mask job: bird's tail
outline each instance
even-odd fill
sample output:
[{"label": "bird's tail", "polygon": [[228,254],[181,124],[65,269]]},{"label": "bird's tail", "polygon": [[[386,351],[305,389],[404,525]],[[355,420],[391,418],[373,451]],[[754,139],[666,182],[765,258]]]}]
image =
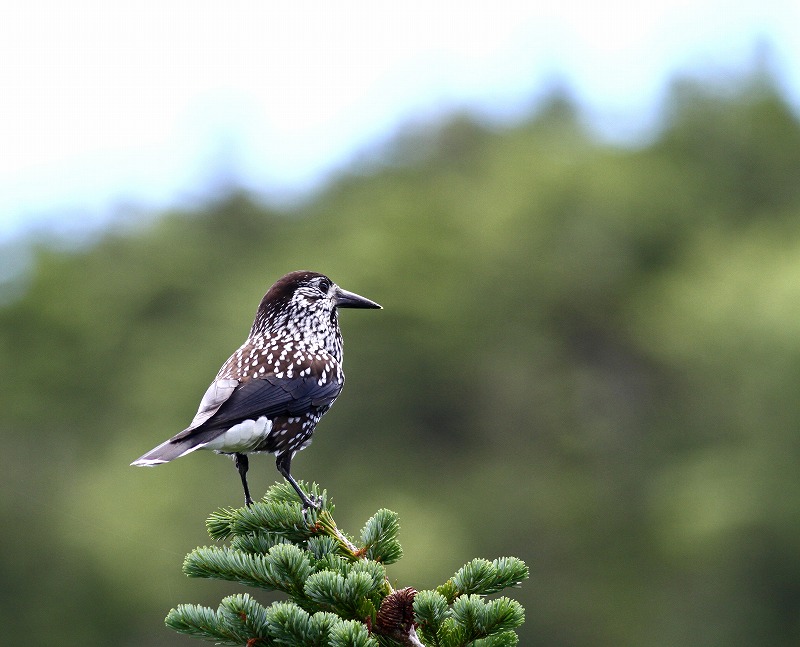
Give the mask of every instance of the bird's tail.
[{"label": "bird's tail", "polygon": [[131,463],[132,466],[145,466],[150,467],[169,462],[177,458],[179,458],[202,447],[203,443],[198,443],[196,438],[187,438],[179,439],[173,438],[162,443]]}]

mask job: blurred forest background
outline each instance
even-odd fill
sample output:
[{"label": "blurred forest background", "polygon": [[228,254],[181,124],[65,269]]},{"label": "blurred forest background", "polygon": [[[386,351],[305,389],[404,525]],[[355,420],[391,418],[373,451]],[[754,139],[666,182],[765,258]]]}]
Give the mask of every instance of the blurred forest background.
[{"label": "blurred forest background", "polygon": [[[230,461],[205,453],[154,470],[131,469],[130,461],[186,425],[217,368],[246,336],[256,305],[271,283],[287,271],[304,268],[326,272],[340,285],[381,302],[383,312],[342,312],[348,382],[342,397],[318,427],[313,444],[292,465],[298,478],[319,481],[335,499],[339,524],[354,533],[379,506],[399,512],[405,557],[389,571],[399,585],[436,586],[472,557],[520,556],[531,566],[531,578],[514,594],[528,610],[520,644],[557,647],[797,645],[800,641],[800,275],[800,121],[769,78],[754,77],[727,84],[677,81],[666,101],[662,125],[648,142],[628,148],[604,144],[582,127],[579,109],[558,95],[514,127],[489,127],[466,115],[405,133],[301,206],[277,210],[235,189],[202,207],[119,221],[89,242],[28,238],[2,250],[8,264],[28,254],[29,267],[3,283],[0,292],[0,363],[3,367],[0,564],[0,625],[7,645],[197,645],[162,626],[167,610],[181,601],[215,605],[234,585],[185,578],[179,570],[186,551],[209,542],[203,524],[212,509],[241,504],[240,482]],[[279,478],[270,456],[250,461],[254,495]]]}]

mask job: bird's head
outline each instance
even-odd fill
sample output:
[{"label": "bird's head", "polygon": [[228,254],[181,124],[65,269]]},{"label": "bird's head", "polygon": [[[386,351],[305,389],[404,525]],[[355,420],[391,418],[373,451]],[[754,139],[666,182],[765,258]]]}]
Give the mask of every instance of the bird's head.
[{"label": "bird's head", "polygon": [[284,276],[272,286],[261,301],[253,326],[253,332],[272,330],[279,326],[297,327],[304,331],[323,333],[329,328],[334,330],[338,328],[336,312],[338,308],[360,308],[381,309],[380,305],[364,297],[341,288],[325,275],[310,271],[295,271]]}]

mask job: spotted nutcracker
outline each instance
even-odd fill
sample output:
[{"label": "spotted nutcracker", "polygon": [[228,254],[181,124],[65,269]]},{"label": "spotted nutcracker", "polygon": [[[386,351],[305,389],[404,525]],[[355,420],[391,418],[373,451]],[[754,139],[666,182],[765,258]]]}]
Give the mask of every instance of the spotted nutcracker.
[{"label": "spotted nutcracker", "polygon": [[382,308],[377,303],[342,289],[324,275],[309,271],[297,271],[288,274],[277,281],[261,300],[249,335],[244,343],[224,364],[201,400],[199,408],[189,427],[145,454],[131,464],[135,466],[156,466],[200,449],[212,450],[232,456],[241,478],[246,505],[252,504],[246,476],[249,464],[247,454],[257,452],[275,454],[277,470],[289,481],[301,499],[304,508],[317,506],[300,487],[290,473],[290,464],[294,454],[309,445],[317,422],[331,406],[341,391],[344,381],[342,366],[343,344],[337,317],[337,308]]}]

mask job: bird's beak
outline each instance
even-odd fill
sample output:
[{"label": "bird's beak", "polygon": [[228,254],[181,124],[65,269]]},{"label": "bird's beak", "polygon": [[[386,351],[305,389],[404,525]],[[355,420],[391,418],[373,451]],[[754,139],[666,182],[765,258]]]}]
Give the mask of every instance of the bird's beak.
[{"label": "bird's beak", "polygon": [[382,309],[382,306],[375,302],[356,294],[342,289],[337,286],[336,291],[336,297],[335,302],[337,307],[342,308],[359,308]]}]

